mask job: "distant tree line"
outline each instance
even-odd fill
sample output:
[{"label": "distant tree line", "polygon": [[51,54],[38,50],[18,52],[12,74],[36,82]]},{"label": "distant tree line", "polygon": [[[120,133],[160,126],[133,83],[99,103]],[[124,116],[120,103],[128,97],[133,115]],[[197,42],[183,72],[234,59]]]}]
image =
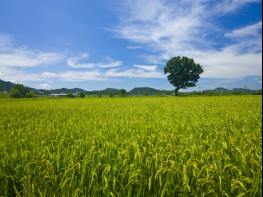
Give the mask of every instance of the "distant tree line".
[{"label": "distant tree line", "polygon": [[70,98],[76,98],[74,97],[81,98],[85,98],[85,93],[83,92],[78,92],[75,96],[70,90],[67,94],[67,97]]},{"label": "distant tree line", "polygon": [[36,95],[33,91],[26,87],[21,84],[18,84],[14,85],[11,89],[9,93],[9,97],[14,98],[31,98],[36,97]]},{"label": "distant tree line", "polygon": [[[133,94],[129,92],[128,92],[124,89],[120,89],[120,90],[113,92],[104,93],[102,92],[97,92],[97,94],[89,94],[84,91],[81,91],[73,93],[73,91],[68,91],[64,96],[64,97],[73,98],[85,98],[87,95],[92,96],[96,96],[100,97],[105,96],[112,97],[116,96],[120,97],[133,96],[167,96],[172,95],[172,91],[168,91],[164,93],[160,92],[150,92],[146,90],[141,90],[140,93],[136,92]],[[262,90],[258,90],[236,89],[230,90],[222,88],[216,88],[218,89],[211,90],[207,90],[196,92],[198,91],[188,92],[184,92],[176,93],[182,96],[189,96],[202,95],[206,96],[227,95],[262,95]],[[17,84],[13,86],[9,92],[9,97],[12,98],[33,98],[38,96],[39,97],[48,96],[51,94],[42,94],[38,92],[34,92],[34,89],[31,89],[20,84]]]}]

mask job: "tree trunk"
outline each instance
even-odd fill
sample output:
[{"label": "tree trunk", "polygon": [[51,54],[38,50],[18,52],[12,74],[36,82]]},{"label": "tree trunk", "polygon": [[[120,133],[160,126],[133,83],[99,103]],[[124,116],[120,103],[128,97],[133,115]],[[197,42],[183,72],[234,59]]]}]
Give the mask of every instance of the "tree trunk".
[{"label": "tree trunk", "polygon": [[180,96],[179,95],[178,93],[180,88],[176,87],[174,91],[174,95],[176,96]]}]

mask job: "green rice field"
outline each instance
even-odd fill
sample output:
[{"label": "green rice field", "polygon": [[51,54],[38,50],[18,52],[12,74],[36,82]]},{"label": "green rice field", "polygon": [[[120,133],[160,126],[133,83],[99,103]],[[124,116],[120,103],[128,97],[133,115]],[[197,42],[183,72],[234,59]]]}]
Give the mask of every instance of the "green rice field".
[{"label": "green rice field", "polygon": [[0,196],[122,196],[126,197],[145,196],[262,196],[262,96],[215,96],[177,97],[167,97],[142,97],[65,99],[0,99]]}]

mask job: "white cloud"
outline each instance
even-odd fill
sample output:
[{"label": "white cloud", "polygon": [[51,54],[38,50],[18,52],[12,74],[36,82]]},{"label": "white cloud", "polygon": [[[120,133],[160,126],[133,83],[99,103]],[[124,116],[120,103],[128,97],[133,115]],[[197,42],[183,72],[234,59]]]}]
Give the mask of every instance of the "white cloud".
[{"label": "white cloud", "polygon": [[[113,68],[112,68],[105,71],[103,70],[98,70],[100,69],[95,70],[73,71],[72,70],[61,72],[51,72],[33,73],[29,73],[21,71],[13,70],[5,70],[3,75],[0,74],[0,78],[7,81],[18,79],[20,80],[18,81],[45,81],[49,80],[72,81],[97,81],[106,80],[112,78],[120,78],[124,77],[137,78],[162,78],[166,76],[159,72],[154,70],[137,69],[126,69],[120,70]],[[45,85],[46,87],[46,83],[44,83],[42,87],[40,88],[44,88]],[[1,74],[1,69],[0,72]]]},{"label": "white cloud", "polygon": [[262,71],[262,67],[259,65],[262,65],[262,53],[257,54],[257,53],[236,54],[234,51],[229,51],[225,50],[218,52],[211,52],[201,53],[197,56],[194,58],[200,63],[204,66],[205,71],[202,76],[203,77],[220,78],[241,78],[249,76],[261,75]]},{"label": "white cloud", "polygon": [[40,81],[44,79],[39,75],[41,74],[31,73],[30,73],[23,71],[18,70],[13,68],[11,69],[1,69],[1,67],[0,66],[0,70],[2,70],[0,77],[3,80],[8,81],[12,81],[16,83],[21,83],[25,81]]},{"label": "white cloud", "polygon": [[110,69],[105,72],[105,76],[108,77],[121,77],[138,78],[164,78],[165,76],[165,75],[157,71],[148,71],[141,69],[128,69],[124,70]]},{"label": "white cloud", "polygon": [[0,66],[5,67],[32,67],[42,65],[46,65],[56,63],[61,60],[62,60],[63,56],[63,55],[56,53],[50,53],[34,51],[27,49],[14,49],[14,50],[3,53],[0,54]]},{"label": "white cloud", "polygon": [[[83,53],[77,56],[66,58],[66,55],[60,53],[44,52],[23,47],[17,46],[12,38],[8,35],[0,34],[0,78],[4,80],[20,83],[31,81],[36,81],[43,82],[38,85],[38,88],[45,89],[50,89],[50,84],[46,82],[55,80],[66,81],[85,81],[92,80],[96,81],[101,80],[106,80],[112,78],[126,77],[139,78],[159,78],[163,77],[161,73],[156,70],[158,66],[152,65],[134,65],[132,69],[115,69],[123,66],[123,61],[115,60],[109,57],[104,58],[104,60],[100,62],[91,63],[87,61],[89,57],[89,53]],[[50,65],[59,61],[63,62],[65,60],[69,67],[75,68],[73,70],[55,71],[48,70],[44,72],[34,71],[29,71],[28,68],[43,65]]]},{"label": "white cloud", "polygon": [[[127,77],[132,78],[162,78],[166,77],[162,73],[151,68],[147,69],[140,68],[126,69],[119,70],[112,68],[111,69],[103,70],[98,69],[96,70],[92,70],[74,71],[70,70],[62,72],[50,72],[34,73],[30,73],[22,71],[14,70],[0,70],[0,78],[7,81],[17,81],[18,78],[20,82],[31,81],[44,81],[49,80],[72,81],[96,81],[107,80],[111,78],[123,78]],[[38,87],[45,89],[49,88],[49,87],[44,84]]]},{"label": "white cloud", "polygon": [[101,62],[93,63],[82,61],[85,60],[88,58],[88,54],[86,53],[84,53],[79,56],[71,57],[67,59],[67,63],[70,67],[77,68],[84,68],[88,69],[99,68],[107,68],[118,67],[122,65],[124,63],[121,61],[117,60],[113,60],[113,59],[108,57],[105,62]]},{"label": "white cloud", "polygon": [[52,72],[43,72],[43,74],[42,72],[40,76],[47,79],[52,78],[56,78],[57,74]]},{"label": "white cloud", "polygon": [[68,71],[61,73],[56,73],[56,79],[58,79],[64,81],[78,81],[95,80],[105,80],[99,71],[95,70],[93,71]]},{"label": "white cloud", "polygon": [[247,38],[248,36],[250,37],[252,36],[258,38],[261,36],[262,28],[262,21],[261,21],[259,22],[258,22],[254,24],[250,25],[234,30],[235,31],[225,33],[225,36],[231,38]]},{"label": "white cloud", "polygon": [[143,70],[150,71],[154,71],[158,68],[157,67],[156,65],[132,65],[135,67]]},{"label": "white cloud", "polygon": [[50,89],[51,86],[49,85],[51,84],[45,83],[41,84],[37,87],[41,89],[46,89],[46,90]]},{"label": "white cloud", "polygon": [[97,63],[97,66],[100,68],[109,68],[118,67],[123,65],[123,62],[118,60],[111,60],[111,61],[103,63]]},{"label": "white cloud", "polygon": [[242,7],[250,3],[257,3],[261,1],[259,0],[221,0],[223,1],[219,1],[219,2],[215,7],[215,11],[218,13],[224,14],[229,12],[233,12],[236,11]]},{"label": "white cloud", "polygon": [[136,0],[134,1],[127,1],[130,3],[125,3],[125,13],[122,17],[120,25],[113,30],[116,33],[122,38],[126,39],[139,44],[150,47],[156,51],[163,50],[164,47],[168,45],[173,45],[175,50],[178,49],[187,51],[192,48],[192,45],[198,44],[207,45],[205,40],[199,35],[206,32],[202,28],[205,24],[208,25],[206,21],[202,20],[205,12],[206,14],[206,5],[202,3],[198,3],[195,1],[180,0],[176,3],[166,4],[164,0],[154,0],[150,3],[145,0]]},{"label": "white cloud", "polygon": [[142,49],[144,47],[140,46],[128,46],[125,48],[133,50],[138,49]]},{"label": "white cloud", "polygon": [[0,34],[0,67],[32,67],[42,65],[46,65],[56,63],[62,60],[63,60],[64,56],[63,54],[54,52],[45,52],[37,50],[30,49],[25,47],[15,46],[13,39],[8,35],[4,34]]},{"label": "white cloud", "polygon": [[4,73],[4,75],[0,76],[3,80],[7,80],[8,81],[16,79],[19,79],[19,81],[41,81],[52,80],[71,81],[83,81],[94,80],[96,81],[101,80],[105,80],[105,79],[100,72],[96,70],[92,71],[72,71],[56,72],[52,72],[34,73],[30,73],[22,71],[13,70],[9,70],[9,71]]},{"label": "white cloud", "polygon": [[[262,24],[261,22],[229,32],[225,32],[221,27],[216,26],[215,20],[218,15],[236,11],[246,4],[257,2],[256,0],[230,0],[218,1],[196,0],[179,0],[175,2],[166,0],[154,0],[150,3],[146,0],[129,0],[123,3],[123,8],[120,17],[120,24],[113,30],[119,37],[130,41],[141,46],[152,52],[151,54],[144,53],[143,56],[149,64],[163,64],[171,57],[180,55],[194,58],[197,62],[202,64],[205,68],[205,73],[201,76],[216,78],[220,77],[225,78],[238,78],[253,75],[261,75],[261,67],[262,63],[261,58],[261,34]],[[212,39],[208,39],[208,35],[220,38],[220,42],[227,37],[233,39],[231,44],[217,43]],[[214,46],[218,44],[223,45],[221,48]],[[245,39],[235,39],[241,37]]]}]

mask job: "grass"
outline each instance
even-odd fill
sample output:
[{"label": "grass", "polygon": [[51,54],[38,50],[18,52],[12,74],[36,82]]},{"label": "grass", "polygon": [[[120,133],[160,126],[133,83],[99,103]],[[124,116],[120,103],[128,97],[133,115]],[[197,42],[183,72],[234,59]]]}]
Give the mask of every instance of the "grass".
[{"label": "grass", "polygon": [[0,196],[138,196],[262,196],[262,149],[261,145],[262,137],[262,96],[237,96],[199,97],[161,97],[107,98],[63,99],[0,99]]}]

